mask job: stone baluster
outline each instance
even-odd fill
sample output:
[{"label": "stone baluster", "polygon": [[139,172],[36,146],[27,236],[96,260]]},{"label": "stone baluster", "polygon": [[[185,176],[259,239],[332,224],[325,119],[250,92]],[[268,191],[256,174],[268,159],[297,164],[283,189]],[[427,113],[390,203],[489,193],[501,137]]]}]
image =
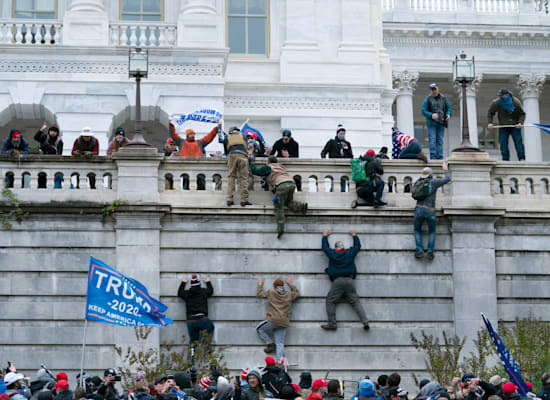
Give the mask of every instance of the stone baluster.
[{"label": "stone baluster", "polygon": [[58,25],[54,27],[54,34],[53,39],[55,44],[61,44],[62,30],[62,26],[60,25]]},{"label": "stone baluster", "polygon": [[15,42],[17,44],[21,44],[23,39],[22,28],[23,28],[23,24],[16,24],[15,27],[16,27]]},{"label": "stone baluster", "polygon": [[6,32],[7,32],[5,28],[6,26],[6,24],[0,24],[0,43],[2,44],[7,43],[6,40]]},{"label": "stone baluster", "polygon": [[176,28],[172,26],[167,28],[167,45],[171,47],[172,46],[175,44],[176,38]]},{"label": "stone baluster", "polygon": [[45,33],[43,37],[43,38],[45,42],[44,44],[47,45],[51,45],[52,37],[51,33],[52,27],[52,25],[46,24],[48,25],[44,25]]},{"label": "stone baluster", "polygon": [[120,27],[121,29],[120,40],[119,44],[123,46],[127,46],[128,44],[128,35],[127,37],[128,26],[124,25]]},{"label": "stone baluster", "polygon": [[398,89],[398,93],[396,97],[396,120],[397,128],[408,135],[414,135],[414,123],[413,100],[413,94],[416,87],[419,76],[419,72],[412,72],[404,71],[402,72],[394,72],[393,77],[393,85],[395,89]]},{"label": "stone baluster", "polygon": [[120,44],[119,41],[119,26],[117,25],[112,25],[111,28],[111,44],[115,46],[117,46]]},{"label": "stone baluster", "polygon": [[135,47],[137,44],[137,36],[136,34],[137,26],[133,25],[134,26],[130,26],[130,45],[131,47]]},{"label": "stone baluster", "polygon": [[[147,46],[147,38],[146,34],[147,28],[146,26],[140,26],[139,28],[140,32],[139,41],[139,46],[143,47]],[[153,35],[152,30],[150,30],[150,34],[151,42],[152,42]]]},{"label": "stone baluster", "polygon": [[[545,78],[545,74],[521,74],[518,80],[517,85],[518,89],[523,100],[523,106],[526,114],[525,125],[540,123],[540,117],[539,98],[542,92],[544,86]],[[539,129],[535,127],[526,127],[524,130],[524,138],[526,161],[537,162],[542,161],[542,144],[541,133]]]},{"label": "stone baluster", "polygon": [[162,25],[159,29],[158,46],[160,47],[164,47],[167,45],[166,42],[166,27],[162,27]]},{"label": "stone baluster", "polygon": [[[482,81],[482,75],[476,75],[473,81],[466,86],[466,97],[468,113],[468,125],[470,137],[470,141],[474,147],[479,147],[477,113],[477,108],[476,95]],[[455,82],[453,85],[459,97],[460,111],[460,132],[462,132],[462,86],[458,83]]]}]

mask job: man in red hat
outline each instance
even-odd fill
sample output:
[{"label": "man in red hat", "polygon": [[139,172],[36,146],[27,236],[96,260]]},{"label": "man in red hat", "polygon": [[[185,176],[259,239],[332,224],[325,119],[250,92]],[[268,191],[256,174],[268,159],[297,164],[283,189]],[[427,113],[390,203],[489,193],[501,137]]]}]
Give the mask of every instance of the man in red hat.
[{"label": "man in red hat", "polygon": [[374,206],[385,206],[387,202],[381,201],[384,187],[384,182],[380,177],[384,172],[380,158],[376,158],[374,150],[369,149],[366,154],[360,157],[361,162],[360,166],[364,167],[366,180],[356,181],[356,189],[358,198],[364,200],[364,203],[359,203],[356,199],[352,203],[352,209],[359,205]]},{"label": "man in red hat", "polygon": [[292,381],[290,377],[284,370],[277,366],[274,358],[269,356],[265,358],[266,367],[265,368],[265,372],[262,376],[262,381],[266,389],[270,391],[275,397],[279,397],[281,391],[284,386],[291,383]]},{"label": "man in red hat", "polygon": [[69,386],[68,381],[63,379],[59,379],[56,384],[54,388],[52,390],[55,394],[55,399],[58,400],[72,400],[74,397],[73,393],[69,390]]},{"label": "man in red hat", "polygon": [[327,392],[327,386],[328,382],[321,379],[316,379],[312,384],[312,392],[308,395],[307,400],[311,400],[315,399],[324,400],[324,396],[326,396]]},{"label": "man in red hat", "polygon": [[23,138],[21,132],[17,129],[12,129],[8,138],[5,139],[2,145],[1,154],[6,155],[10,155],[29,154],[29,144],[27,140]]},{"label": "man in red hat", "polygon": [[503,385],[502,390],[503,400],[520,400],[520,396],[517,392],[517,388],[518,388],[515,384],[511,382],[508,382]]},{"label": "man in red hat", "polygon": [[202,331],[206,330],[208,334],[212,335],[214,331],[214,326],[212,322],[208,317],[208,306],[207,299],[215,293],[209,277],[204,280],[207,288],[201,288],[201,281],[197,274],[193,274],[188,289],[185,289],[186,284],[190,281],[186,278],[181,279],[181,283],[178,290],[178,297],[182,298],[186,303],[187,325],[190,340],[190,344],[194,345],[199,339]]}]

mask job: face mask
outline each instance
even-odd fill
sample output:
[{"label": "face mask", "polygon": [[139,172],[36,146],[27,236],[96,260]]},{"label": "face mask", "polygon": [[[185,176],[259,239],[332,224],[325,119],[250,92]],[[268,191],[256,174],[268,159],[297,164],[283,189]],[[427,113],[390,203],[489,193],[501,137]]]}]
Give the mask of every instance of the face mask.
[{"label": "face mask", "polygon": [[282,295],[283,293],[284,295],[285,290],[284,286],[278,286],[276,287],[275,288],[275,289],[278,293]]},{"label": "face mask", "polygon": [[338,136],[339,139],[342,140],[345,138],[345,133],[339,133]]}]

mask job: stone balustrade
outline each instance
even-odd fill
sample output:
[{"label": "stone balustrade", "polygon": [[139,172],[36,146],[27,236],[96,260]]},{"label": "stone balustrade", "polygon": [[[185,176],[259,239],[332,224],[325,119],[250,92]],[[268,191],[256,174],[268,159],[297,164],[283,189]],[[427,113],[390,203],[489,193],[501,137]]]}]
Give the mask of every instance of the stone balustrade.
[{"label": "stone balustrade", "polygon": [[62,26],[62,21],[44,20],[8,19],[10,20],[0,20],[0,44],[47,45],[61,44]]},{"label": "stone balustrade", "polygon": [[[0,157],[0,172],[3,186],[12,189],[24,200],[50,201],[52,192],[60,200],[69,194],[69,198],[94,199],[98,201],[110,201],[114,198],[125,198],[125,189],[118,186],[119,177],[127,167],[121,164],[123,156],[121,151],[114,160],[108,157],[80,158],[56,156],[27,155],[16,158],[5,156]],[[158,166],[151,166],[152,182],[157,181],[159,187],[147,189],[159,195],[161,200],[177,206],[220,206],[224,204],[227,182],[226,160],[220,157],[202,158],[164,158],[157,153],[152,153],[158,161]],[[489,180],[480,184],[488,186],[487,192],[492,198],[495,207],[546,209],[550,193],[550,166],[545,163],[492,162],[486,166]],[[355,197],[355,184],[351,179],[351,173],[348,160],[293,159],[284,161],[287,169],[297,183],[297,197],[309,202],[311,206],[324,208],[347,207]],[[414,208],[414,201],[410,194],[412,184],[419,176],[424,164],[418,161],[402,160],[384,160],[385,199],[389,207]],[[254,176],[254,183],[249,195],[255,204],[269,206],[272,197],[271,193],[263,190],[260,176]],[[443,187],[438,194],[438,207],[444,207],[452,205],[453,187],[452,183]],[[443,175],[440,163],[429,163],[436,175]],[[468,163],[461,162],[460,167],[467,179]],[[267,161],[260,157],[255,163],[262,166]],[[139,159],[132,164],[132,168],[141,168]],[[453,173],[453,160],[449,166]],[[472,164],[472,172],[477,167]]]},{"label": "stone balustrade", "polygon": [[176,43],[177,33],[177,25],[164,23],[140,22],[126,22],[110,23],[110,36],[111,44],[116,46],[145,47],[174,47]]}]

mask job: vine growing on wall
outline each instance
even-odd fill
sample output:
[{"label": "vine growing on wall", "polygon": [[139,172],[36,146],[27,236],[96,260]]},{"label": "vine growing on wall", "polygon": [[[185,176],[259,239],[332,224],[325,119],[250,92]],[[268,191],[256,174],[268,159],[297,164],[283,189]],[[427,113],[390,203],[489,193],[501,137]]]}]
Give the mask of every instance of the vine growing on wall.
[{"label": "vine growing on wall", "polygon": [[15,219],[19,223],[25,218],[29,216],[29,212],[24,211],[21,207],[22,203],[23,204],[29,203],[18,200],[10,189],[6,188],[2,190],[2,197],[7,198],[8,202],[8,211],[0,211],[0,215],[2,226],[5,230],[10,230],[12,227],[10,220]]},{"label": "vine growing on wall", "polygon": [[110,217],[112,214],[116,212],[119,207],[123,205],[129,203],[125,200],[119,199],[115,199],[112,203],[107,205],[101,209],[101,214],[104,218],[106,217]]}]

